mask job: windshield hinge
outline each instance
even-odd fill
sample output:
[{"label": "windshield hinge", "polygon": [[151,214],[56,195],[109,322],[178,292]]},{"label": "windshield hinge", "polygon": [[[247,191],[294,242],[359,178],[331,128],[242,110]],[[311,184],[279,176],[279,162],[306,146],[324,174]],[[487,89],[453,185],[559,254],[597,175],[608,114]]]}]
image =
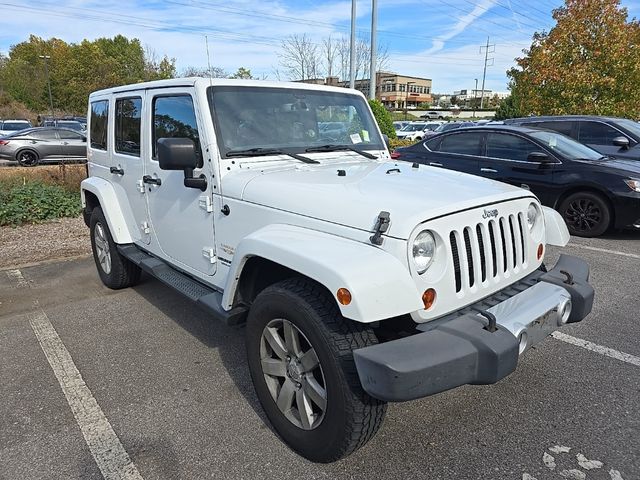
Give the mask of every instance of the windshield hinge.
[{"label": "windshield hinge", "polygon": [[382,234],[388,230],[390,223],[390,213],[385,211],[381,211],[377,218],[376,223],[374,227],[374,234],[370,238],[371,243],[375,245],[382,245]]}]

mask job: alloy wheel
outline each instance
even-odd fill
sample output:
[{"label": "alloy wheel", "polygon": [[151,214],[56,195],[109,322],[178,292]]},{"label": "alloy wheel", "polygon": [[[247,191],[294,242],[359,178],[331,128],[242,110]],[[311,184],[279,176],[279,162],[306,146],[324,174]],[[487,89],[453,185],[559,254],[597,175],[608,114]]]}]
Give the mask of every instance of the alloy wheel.
[{"label": "alloy wheel", "polygon": [[32,166],[36,164],[37,162],[37,158],[36,154],[30,151],[23,151],[25,152],[21,152],[18,158],[19,163],[24,166]]},{"label": "alloy wheel", "polygon": [[98,261],[103,271],[108,275],[111,271],[111,257],[109,243],[106,237],[104,228],[100,222],[95,224],[94,233],[94,239]]},{"label": "alloy wheel", "polygon": [[578,198],[569,204],[565,212],[565,220],[574,230],[582,232],[589,232],[598,226],[602,220],[602,212],[600,206],[589,198]]}]

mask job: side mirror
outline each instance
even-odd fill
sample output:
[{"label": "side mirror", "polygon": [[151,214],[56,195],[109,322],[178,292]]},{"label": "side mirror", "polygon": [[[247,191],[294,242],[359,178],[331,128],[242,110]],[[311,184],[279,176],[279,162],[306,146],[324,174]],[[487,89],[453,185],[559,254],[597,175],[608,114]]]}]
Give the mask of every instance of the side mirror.
[{"label": "side mirror", "polygon": [[543,152],[532,152],[527,156],[527,161],[531,162],[544,163],[548,163],[552,162],[552,160],[549,156],[549,155]]},{"label": "side mirror", "polygon": [[382,136],[386,146],[387,146],[388,150],[390,147],[390,142],[389,137],[385,134],[382,135]]},{"label": "side mirror", "polygon": [[630,143],[628,138],[624,136],[618,136],[613,139],[612,142],[614,146],[617,146],[623,149],[628,149]]},{"label": "side mirror", "polygon": [[193,177],[193,172],[198,164],[198,160],[194,143],[192,139],[176,137],[177,138],[160,138],[157,143],[157,155],[160,169],[165,170],[184,170],[184,186],[190,188],[196,188],[205,191],[207,187],[206,177],[202,174],[198,177]]}]

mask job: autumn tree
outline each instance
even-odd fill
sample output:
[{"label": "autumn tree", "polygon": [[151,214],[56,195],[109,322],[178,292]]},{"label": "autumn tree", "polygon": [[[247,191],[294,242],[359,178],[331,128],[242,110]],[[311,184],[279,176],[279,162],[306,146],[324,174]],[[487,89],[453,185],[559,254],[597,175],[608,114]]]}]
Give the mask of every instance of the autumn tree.
[{"label": "autumn tree", "polygon": [[557,25],[549,31],[534,34],[532,45],[521,58],[516,58],[517,66],[508,72],[513,99],[509,101],[508,109],[524,114],[584,114],[611,115],[637,118],[640,114],[640,24],[634,19],[629,22],[626,8],[621,8],[619,0],[566,0],[566,4],[552,13]]}]

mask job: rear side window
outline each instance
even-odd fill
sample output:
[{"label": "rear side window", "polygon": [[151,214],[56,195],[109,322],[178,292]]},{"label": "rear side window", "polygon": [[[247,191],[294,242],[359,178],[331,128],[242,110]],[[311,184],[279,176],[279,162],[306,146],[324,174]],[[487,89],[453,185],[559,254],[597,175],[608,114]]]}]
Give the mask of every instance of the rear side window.
[{"label": "rear side window", "polygon": [[613,145],[613,139],[617,137],[623,136],[619,131],[608,125],[600,122],[586,121],[582,122],[579,122],[579,135],[578,139],[581,143],[603,145]]},{"label": "rear side window", "polygon": [[153,102],[153,131],[152,140],[153,158],[156,159],[157,141],[162,138],[189,138],[194,141],[196,152],[199,160],[198,165],[202,167],[202,155],[200,146],[198,129],[193,101],[190,95],[176,95],[174,96],[164,96],[156,97]]},{"label": "rear side window", "polygon": [[487,157],[521,161],[528,161],[529,154],[533,152],[540,152],[542,149],[532,142],[526,139],[514,135],[495,133],[489,133],[487,140]]},{"label": "rear side window", "polygon": [[57,139],[55,131],[50,129],[44,129],[36,131],[35,131],[28,136],[30,136],[36,139],[43,140],[55,140]]},{"label": "rear side window", "polygon": [[142,99],[139,97],[123,98],[116,99],[115,108],[115,152],[140,157],[141,119]]},{"label": "rear side window", "polygon": [[79,133],[73,131],[61,129],[58,132],[60,139],[73,140],[81,140],[83,137],[83,135]]},{"label": "rear side window", "polygon": [[478,156],[482,154],[482,143],[483,133],[475,132],[473,133],[462,133],[449,135],[443,138],[439,148],[439,152],[449,153]]},{"label": "rear side window", "polygon": [[536,128],[546,129],[554,131],[568,136],[572,136],[573,121],[548,121],[546,122],[539,122],[528,124],[526,125]]},{"label": "rear side window", "polygon": [[108,115],[108,100],[103,100],[99,101],[91,102],[90,134],[90,144],[91,148],[102,150],[107,150],[107,137]]}]

